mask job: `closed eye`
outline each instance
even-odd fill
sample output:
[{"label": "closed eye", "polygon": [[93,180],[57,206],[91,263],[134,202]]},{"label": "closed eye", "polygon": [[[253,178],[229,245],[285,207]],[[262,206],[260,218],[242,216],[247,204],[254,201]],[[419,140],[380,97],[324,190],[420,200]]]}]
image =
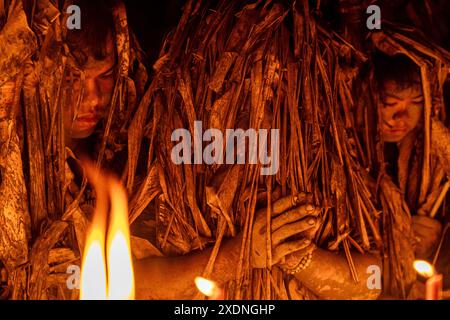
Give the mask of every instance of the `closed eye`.
[{"label": "closed eye", "polygon": [[108,78],[113,76],[115,72],[115,68],[114,67],[105,72],[100,75],[100,78]]},{"label": "closed eye", "polygon": [[113,76],[114,75],[114,71],[110,71],[112,72],[105,73],[100,76],[102,78],[108,78]]},{"label": "closed eye", "polygon": [[383,105],[385,107],[393,107],[397,105],[397,103],[395,102],[389,102],[391,103],[384,102]]}]

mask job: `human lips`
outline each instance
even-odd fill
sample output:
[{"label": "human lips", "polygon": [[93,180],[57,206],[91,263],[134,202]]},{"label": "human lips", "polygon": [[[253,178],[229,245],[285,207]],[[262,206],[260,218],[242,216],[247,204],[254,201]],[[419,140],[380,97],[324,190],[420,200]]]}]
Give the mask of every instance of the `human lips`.
[{"label": "human lips", "polygon": [[407,130],[406,128],[402,128],[400,129],[387,129],[383,130],[387,133],[392,134],[401,134],[406,132]]},{"label": "human lips", "polygon": [[408,130],[408,128],[404,127],[392,127],[384,125],[383,130],[385,134],[392,134],[394,135],[406,133]]},{"label": "human lips", "polygon": [[98,122],[100,120],[100,116],[95,114],[89,114],[85,115],[82,115],[77,117],[76,120],[78,123],[83,125],[90,126],[95,126]]}]

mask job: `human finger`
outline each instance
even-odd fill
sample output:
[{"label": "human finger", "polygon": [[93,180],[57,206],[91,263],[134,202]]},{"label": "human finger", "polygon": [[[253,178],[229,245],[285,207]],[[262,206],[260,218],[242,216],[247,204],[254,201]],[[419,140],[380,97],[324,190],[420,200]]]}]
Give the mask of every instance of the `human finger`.
[{"label": "human finger", "polygon": [[276,216],[294,207],[299,204],[301,204],[305,202],[311,202],[312,200],[312,194],[304,193],[299,193],[295,195],[290,195],[279,199],[272,204],[272,216]]},{"label": "human finger", "polygon": [[309,239],[299,239],[301,240],[297,240],[283,243],[275,247],[273,251],[273,263],[276,264],[280,262],[286,256],[294,252],[305,249],[307,247],[312,243]]},{"label": "human finger", "polygon": [[295,208],[288,211],[280,215],[273,219],[272,224],[272,232],[278,229],[284,225],[300,220],[308,216],[312,216],[316,217],[320,212],[322,208],[317,208],[310,204],[306,204]]},{"label": "human finger", "polygon": [[293,236],[301,233],[312,228],[316,225],[317,219],[314,217],[308,217],[296,222],[285,225],[273,232],[272,237],[272,242],[274,246],[279,244],[286,239]]}]

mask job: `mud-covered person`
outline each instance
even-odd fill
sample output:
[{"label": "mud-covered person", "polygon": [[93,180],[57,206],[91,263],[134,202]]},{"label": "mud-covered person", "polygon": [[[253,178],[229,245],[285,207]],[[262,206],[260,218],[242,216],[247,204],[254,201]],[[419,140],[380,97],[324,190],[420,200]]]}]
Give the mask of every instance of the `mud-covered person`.
[{"label": "mud-covered person", "polygon": [[113,10],[115,1],[106,1],[93,3],[81,0],[72,2],[80,7],[83,24],[81,29],[67,30],[67,43],[75,64],[74,68],[68,67],[63,78],[63,89],[70,93],[70,100],[62,107],[65,141],[66,145],[77,155],[94,156],[99,141],[103,122],[109,107],[117,78],[118,66],[118,58],[113,14]]},{"label": "mud-covered person", "polygon": [[[424,128],[424,112],[425,104],[419,67],[405,55],[396,55],[392,57],[380,54],[375,57],[376,76],[380,91],[380,112],[382,120],[381,131],[385,145],[385,155],[388,172],[402,192],[412,215],[412,224],[415,240],[415,254],[418,259],[432,259],[440,239],[442,228],[442,219],[429,216],[434,201],[419,201],[420,186],[422,171]],[[449,169],[442,165],[446,160],[432,151],[431,158],[431,166],[430,179],[435,176],[439,169],[449,173]],[[439,137],[436,128],[443,129],[443,124],[437,120],[433,120],[431,145],[435,144]],[[429,194],[433,194],[434,189],[439,189],[444,181],[445,174],[440,181],[433,181]],[[441,139],[446,137],[441,135]]]},{"label": "mud-covered person", "polygon": [[[438,120],[432,120],[432,145],[431,174],[434,184],[429,192],[430,197],[422,203],[419,202],[420,178],[422,174],[424,100],[420,72],[419,68],[405,56],[401,55],[390,57],[381,54],[375,56],[375,72],[381,98],[379,109],[381,117],[381,131],[385,148],[385,156],[387,163],[387,171],[402,193],[412,215],[412,225],[415,241],[411,244],[415,250],[416,259],[432,259],[440,239],[443,219],[429,217],[430,212],[436,199],[436,190],[441,189],[445,179],[444,174],[438,182],[439,173],[443,171],[450,175],[449,156],[449,151],[441,146],[450,144],[450,134],[447,128]],[[342,255],[333,253],[318,247],[312,254],[311,266],[294,274],[298,280],[318,297],[329,299],[374,299],[387,297],[382,290],[370,289],[363,280],[356,284],[350,278],[346,260]],[[353,263],[360,279],[367,279],[367,268],[372,265],[382,266],[382,258],[375,252],[362,255],[356,252],[352,252]],[[448,140],[443,144],[439,139]],[[399,162],[403,166],[399,171]]]},{"label": "mud-covered person", "polygon": [[[20,49],[27,54],[30,50],[29,56],[15,52],[10,56],[13,61],[5,61],[5,54],[0,62],[8,66],[18,64],[16,55],[22,58],[22,66],[25,81],[19,82],[20,75],[0,86],[0,122],[9,116],[11,106],[18,101],[19,93],[22,98],[19,102],[25,104],[17,108],[25,120],[24,111],[27,107],[27,92],[33,92],[32,96],[43,117],[37,119],[39,130],[45,126],[43,118],[47,116],[55,124],[51,137],[42,137],[47,143],[49,138],[57,140],[61,128],[66,149],[71,151],[66,153],[66,181],[72,180],[65,195],[66,209],[80,193],[83,177],[81,166],[78,160],[81,156],[96,159],[103,132],[105,116],[111,103],[112,96],[118,76],[119,60],[116,37],[115,20],[116,10],[124,8],[119,1],[111,0],[94,1],[82,0],[60,2],[61,8],[56,8],[52,2],[39,2],[31,13],[20,6],[20,19],[33,41],[29,41],[28,47]],[[60,20],[64,22],[66,8],[73,3],[81,8],[81,29],[65,29],[63,38],[53,37],[51,24],[61,15]],[[61,86],[57,89],[63,99],[58,99],[58,104],[52,104],[49,109],[62,111],[46,116],[45,111],[50,101],[42,101],[44,97],[50,100],[45,94],[40,95],[35,93]],[[79,204],[87,218],[92,213],[95,200],[95,195],[88,186],[80,199]],[[63,76],[60,80],[59,73],[54,71],[60,61],[57,53],[61,51],[66,55],[71,55],[71,62],[65,65]],[[31,221],[38,225],[31,233],[35,239],[51,220],[49,212],[43,212],[45,217],[38,221]],[[122,153],[117,157],[120,161],[108,161],[113,164],[107,168],[119,175],[126,162]],[[22,157],[27,160],[25,148],[30,148],[30,143],[25,135],[20,143],[24,148]],[[24,161],[23,172],[29,181],[33,179],[33,175],[27,172],[32,166]],[[44,148],[44,157],[52,158],[56,155],[48,148]],[[10,223],[24,227],[29,225],[24,216],[19,223]],[[26,121],[19,120],[19,134],[22,127],[28,130]],[[18,43],[22,45],[22,34],[17,33]],[[27,189],[29,198],[32,191],[30,182]],[[59,219],[65,212],[55,212]],[[12,207],[0,201],[2,207]],[[18,184],[8,183],[7,188]],[[7,179],[0,176],[0,183]],[[60,114],[62,126],[58,126]],[[54,178],[46,176],[47,182]],[[34,138],[38,139],[36,133],[32,132]],[[13,20],[13,27],[19,23]],[[57,193],[57,186],[51,193]],[[133,44],[130,40],[130,46],[134,51]],[[46,23],[39,24],[43,18]],[[48,14],[53,18],[45,19]],[[43,68],[37,73],[38,66]],[[32,154],[29,160],[34,161]],[[45,36],[42,30],[46,28]],[[66,189],[67,184],[60,189]],[[42,91],[37,91],[40,86]]]}]

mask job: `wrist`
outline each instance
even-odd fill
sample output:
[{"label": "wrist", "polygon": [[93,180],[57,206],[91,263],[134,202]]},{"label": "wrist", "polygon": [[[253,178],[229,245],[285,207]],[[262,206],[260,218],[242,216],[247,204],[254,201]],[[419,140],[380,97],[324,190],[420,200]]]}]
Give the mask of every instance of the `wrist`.
[{"label": "wrist", "polygon": [[283,270],[287,273],[292,275],[296,274],[301,271],[306,270],[311,264],[313,257],[313,253],[317,248],[315,244],[312,244],[303,250],[292,253],[288,258],[287,256],[287,261],[281,266]]}]

